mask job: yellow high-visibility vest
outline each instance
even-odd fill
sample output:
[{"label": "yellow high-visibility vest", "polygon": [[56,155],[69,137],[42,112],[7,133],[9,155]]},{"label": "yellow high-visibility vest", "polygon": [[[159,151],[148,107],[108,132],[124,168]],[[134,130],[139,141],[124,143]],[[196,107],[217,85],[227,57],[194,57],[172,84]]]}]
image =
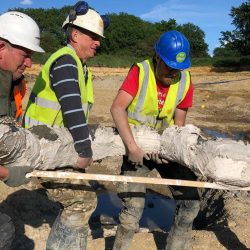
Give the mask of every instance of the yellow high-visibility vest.
[{"label": "yellow high-visibility vest", "polygon": [[88,70],[88,79],[86,85],[85,82],[82,63],[79,58],[73,49],[69,47],[63,47],[52,55],[47,61],[44,66],[37,79],[31,93],[28,103],[23,122],[24,127],[28,128],[36,125],[40,125],[45,124],[54,127],[64,127],[65,125],[60,105],[54,91],[51,88],[50,79],[49,77],[51,65],[59,58],[64,55],[68,54],[72,56],[77,63],[78,73],[78,82],[80,90],[81,100],[83,109],[87,120],[88,120],[90,108],[94,102],[93,94],[92,77],[90,70]]},{"label": "yellow high-visibility vest", "polygon": [[190,75],[188,71],[181,71],[179,76],[176,77],[176,78],[170,86],[164,105],[161,111],[159,113],[158,104],[158,97],[156,81],[154,73],[154,68],[152,60],[146,60],[142,62],[137,64],[139,68],[139,86],[138,91],[135,97],[131,103],[128,108],[128,120],[130,124],[137,125],[145,125],[153,128],[158,130],[162,130],[174,124],[174,112],[179,103],[184,99],[186,95],[190,85]]}]

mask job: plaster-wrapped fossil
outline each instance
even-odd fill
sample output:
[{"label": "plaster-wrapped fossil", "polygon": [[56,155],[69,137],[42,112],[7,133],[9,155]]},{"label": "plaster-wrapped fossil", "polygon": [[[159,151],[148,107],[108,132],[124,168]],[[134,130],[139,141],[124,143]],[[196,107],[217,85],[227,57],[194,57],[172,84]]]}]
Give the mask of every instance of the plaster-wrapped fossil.
[{"label": "plaster-wrapped fossil", "polygon": [[[139,146],[146,152],[159,152],[162,156],[168,160],[176,162],[191,169],[194,173],[204,176],[209,180],[241,187],[246,186],[250,186],[250,145],[243,142],[230,139],[209,139],[203,136],[199,128],[192,125],[187,125],[180,128],[174,126],[166,129],[161,135],[156,131],[143,126],[134,128],[132,126],[132,131]],[[28,130],[8,124],[0,124],[0,165],[14,166],[29,165],[35,169],[42,170],[54,169],[74,164],[78,156],[74,149],[72,138],[67,129],[63,128],[50,128],[46,126],[36,126]],[[94,161],[102,159],[106,157],[113,157],[125,154],[126,150],[120,137],[112,127],[98,127],[92,130],[92,141],[93,157]]]}]

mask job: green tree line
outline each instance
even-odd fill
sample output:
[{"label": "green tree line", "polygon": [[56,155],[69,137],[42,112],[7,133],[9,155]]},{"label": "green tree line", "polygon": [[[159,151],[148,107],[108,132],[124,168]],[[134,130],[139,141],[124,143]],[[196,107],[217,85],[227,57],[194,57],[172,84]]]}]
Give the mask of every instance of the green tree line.
[{"label": "green tree line", "polygon": [[[110,21],[110,25],[106,31],[105,29],[105,38],[101,42],[101,46],[98,52],[98,55],[106,56],[125,56],[129,58],[144,58],[152,55],[154,51],[154,44],[159,37],[163,32],[171,29],[175,29],[183,32],[190,42],[191,46],[191,57],[208,57],[208,46],[205,42],[205,33],[197,26],[191,23],[189,23],[182,25],[178,25],[174,19],[153,23],[145,21],[136,16],[125,13],[121,13],[117,14],[113,13],[108,13]],[[20,8],[15,10],[23,12],[31,16],[38,24],[41,30],[41,45],[47,53],[46,57],[53,52],[64,45],[65,45],[65,40],[64,33],[61,27],[70,9],[70,6],[66,6],[60,9],[50,8],[52,9],[31,9],[33,8],[24,9]]]},{"label": "green tree line", "polygon": [[[204,63],[208,64],[212,62],[212,58],[208,54],[208,45],[205,41],[205,32],[199,27],[191,23],[179,25],[175,19],[164,20],[154,23],[145,21],[138,17],[125,13],[107,13],[110,20],[110,25],[105,32],[105,38],[101,42],[101,46],[97,54],[92,63],[101,66],[108,66],[104,65],[111,62],[116,66],[121,66],[126,60],[125,66],[131,65],[135,61],[152,56],[154,52],[154,45],[156,41],[162,33],[168,30],[175,29],[182,32],[188,39],[190,43],[190,54],[192,59],[192,63],[196,62],[201,65]],[[52,9],[34,9],[30,8],[26,9],[19,8],[14,10],[23,12],[29,15],[36,20],[41,30],[41,44],[47,54],[41,55],[35,55],[35,59],[43,63],[48,57],[48,56],[59,48],[65,45],[65,40],[64,33],[61,26],[70,10],[71,6],[66,6],[60,9],[50,8]],[[249,21],[250,11],[250,0],[242,4],[238,8],[233,7],[230,14],[233,19],[233,24],[237,27],[233,32],[225,31],[221,32],[222,36],[220,39],[221,47],[214,50],[214,57],[220,59],[226,59],[230,54],[230,57],[247,57],[249,60],[250,42],[250,26]]]}]

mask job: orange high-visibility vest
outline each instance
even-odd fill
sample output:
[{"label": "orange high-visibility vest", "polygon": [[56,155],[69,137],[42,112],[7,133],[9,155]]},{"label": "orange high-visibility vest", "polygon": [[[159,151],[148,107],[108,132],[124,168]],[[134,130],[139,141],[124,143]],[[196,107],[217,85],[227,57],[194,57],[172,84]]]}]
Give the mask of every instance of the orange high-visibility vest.
[{"label": "orange high-visibility vest", "polygon": [[22,99],[24,98],[26,91],[26,83],[24,79],[22,79],[19,83],[18,85],[15,85],[13,91],[15,104],[16,108],[16,112],[15,116],[17,120],[21,117],[23,113],[22,104]]}]

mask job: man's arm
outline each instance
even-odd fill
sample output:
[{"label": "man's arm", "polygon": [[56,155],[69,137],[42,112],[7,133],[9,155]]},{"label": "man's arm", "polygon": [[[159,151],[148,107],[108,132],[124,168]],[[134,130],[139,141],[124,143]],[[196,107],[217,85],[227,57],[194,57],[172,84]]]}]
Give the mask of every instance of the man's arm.
[{"label": "man's arm", "polygon": [[82,106],[79,86],[78,79],[78,71],[76,63],[71,56],[67,55],[67,56],[62,57],[52,66],[50,74],[51,84],[54,90],[60,104],[64,119],[67,127],[73,138],[74,142],[75,151],[80,155],[74,167],[85,168],[92,163],[92,155],[91,142],[88,128],[85,115]]},{"label": "man's arm", "polygon": [[185,123],[188,109],[186,108],[187,109],[182,109],[176,108],[174,116],[174,124],[178,126],[185,126]]},{"label": "man's arm", "polygon": [[126,92],[127,91],[120,90],[117,95],[112,105],[110,110],[114,121],[117,128],[120,136],[124,143],[128,151],[128,160],[137,165],[142,165],[143,163],[143,157],[145,154],[142,149],[139,148],[135,141],[131,130],[128,122],[128,118],[127,109],[129,105],[132,101],[133,100],[133,96],[132,96]]}]

